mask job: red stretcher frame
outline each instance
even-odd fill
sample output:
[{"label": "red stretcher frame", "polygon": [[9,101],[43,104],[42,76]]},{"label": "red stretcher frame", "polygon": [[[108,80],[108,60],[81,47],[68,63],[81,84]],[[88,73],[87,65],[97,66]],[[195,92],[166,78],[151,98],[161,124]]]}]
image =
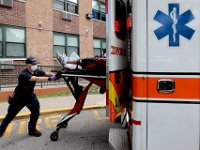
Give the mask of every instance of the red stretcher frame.
[{"label": "red stretcher frame", "polygon": [[[102,74],[95,75],[95,73],[91,75],[87,74],[82,75],[81,73],[86,72],[87,72],[91,73],[91,69],[90,71],[84,70],[67,70],[69,71],[64,70],[66,71],[61,71],[61,75],[64,80],[72,93],[76,101],[73,108],[72,109],[68,114],[63,117],[57,125],[56,130],[50,135],[50,139],[53,141],[57,141],[58,139],[59,130],[62,128],[66,128],[68,124],[69,121],[74,117],[80,113],[84,105],[85,100],[89,90],[93,83],[99,86],[100,88],[100,93],[103,94],[106,90],[106,71]],[[82,78],[90,82],[88,84],[83,90],[83,87],[80,85],[79,84],[79,78]],[[94,69],[92,72],[95,71]],[[71,85],[70,83],[71,81]],[[96,71],[97,73],[97,70]]]}]

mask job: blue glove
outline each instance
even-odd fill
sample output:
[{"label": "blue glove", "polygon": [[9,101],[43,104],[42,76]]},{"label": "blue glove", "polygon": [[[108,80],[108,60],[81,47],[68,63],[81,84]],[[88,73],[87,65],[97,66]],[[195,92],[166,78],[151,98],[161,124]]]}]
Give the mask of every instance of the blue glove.
[{"label": "blue glove", "polygon": [[53,75],[49,77],[48,80],[49,81],[53,81],[57,80],[57,77],[54,75]]},{"label": "blue glove", "polygon": [[62,75],[60,70],[59,73],[58,71],[56,75],[55,75],[57,79],[59,79],[63,76]]}]

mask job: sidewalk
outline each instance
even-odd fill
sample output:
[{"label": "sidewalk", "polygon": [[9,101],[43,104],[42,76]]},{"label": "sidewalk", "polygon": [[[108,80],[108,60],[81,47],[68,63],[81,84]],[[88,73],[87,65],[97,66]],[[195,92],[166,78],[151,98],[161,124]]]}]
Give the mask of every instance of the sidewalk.
[{"label": "sidewalk", "polygon": [[[68,111],[71,110],[74,105],[75,101],[74,97],[71,95],[69,96],[56,97],[46,98],[41,98],[39,99],[40,105],[40,114],[43,115],[54,113],[63,113]],[[95,94],[93,95],[87,95],[83,109],[90,109],[101,108],[106,106],[106,94]],[[7,112],[8,104],[7,102],[2,102],[4,103],[0,103],[0,122],[4,118]],[[17,119],[29,117],[30,113],[30,112],[25,106],[14,119]]]}]

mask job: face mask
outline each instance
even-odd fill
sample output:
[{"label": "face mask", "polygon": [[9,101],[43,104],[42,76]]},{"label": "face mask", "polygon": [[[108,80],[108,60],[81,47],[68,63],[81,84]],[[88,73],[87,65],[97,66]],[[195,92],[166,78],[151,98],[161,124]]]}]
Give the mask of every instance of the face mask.
[{"label": "face mask", "polygon": [[37,69],[37,65],[33,65],[32,64],[31,69],[33,72]]}]

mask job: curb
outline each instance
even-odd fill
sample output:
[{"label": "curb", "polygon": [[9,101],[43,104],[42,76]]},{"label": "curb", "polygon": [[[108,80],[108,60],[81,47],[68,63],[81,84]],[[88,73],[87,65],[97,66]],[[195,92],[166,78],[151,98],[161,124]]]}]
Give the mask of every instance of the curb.
[{"label": "curb", "polygon": [[[74,107],[68,107],[64,108],[50,109],[45,110],[41,110],[40,112],[40,116],[52,114],[57,113],[62,113],[68,111],[69,111]],[[97,109],[106,108],[106,105],[87,105],[89,106],[84,106],[83,109],[84,110]],[[30,112],[24,112],[26,113],[21,113],[16,116],[13,120],[24,119],[30,116]],[[0,116],[0,122],[6,117],[4,116]]]}]

